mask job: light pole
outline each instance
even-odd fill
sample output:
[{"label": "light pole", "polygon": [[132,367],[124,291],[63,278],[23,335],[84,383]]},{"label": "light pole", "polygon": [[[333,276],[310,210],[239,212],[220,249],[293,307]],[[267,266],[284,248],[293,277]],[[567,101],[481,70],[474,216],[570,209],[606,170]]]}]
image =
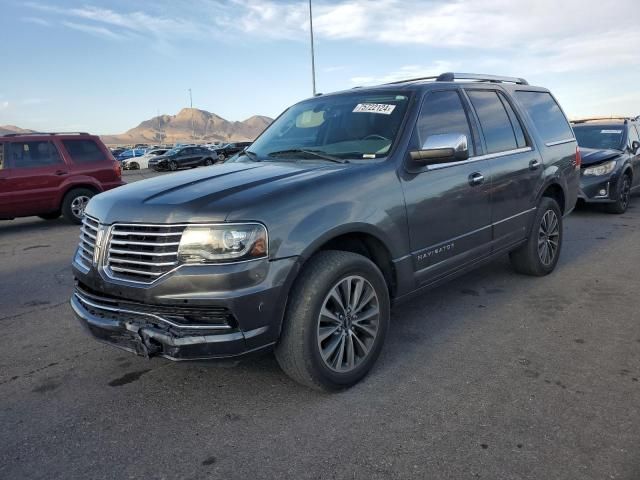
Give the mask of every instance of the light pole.
[{"label": "light pole", "polygon": [[192,133],[192,137],[190,138],[194,139],[195,138],[195,134],[193,116],[193,109],[192,94],[192,90],[190,87],[189,90],[190,101],[191,117],[191,121]]},{"label": "light pole", "polygon": [[312,87],[313,95],[316,96],[316,90],[315,67],[314,43],[313,27],[312,10],[312,0],[309,0],[309,8],[310,30],[310,34],[311,56],[312,82]]}]

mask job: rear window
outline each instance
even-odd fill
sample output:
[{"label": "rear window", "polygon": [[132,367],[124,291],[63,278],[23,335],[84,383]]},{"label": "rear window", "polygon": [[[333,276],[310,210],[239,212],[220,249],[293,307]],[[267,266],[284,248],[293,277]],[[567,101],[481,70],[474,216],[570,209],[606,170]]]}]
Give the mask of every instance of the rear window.
[{"label": "rear window", "polygon": [[572,140],[574,136],[570,126],[568,122],[557,103],[548,92],[516,91],[515,96],[531,118],[534,125],[545,143],[546,144],[568,140]]},{"label": "rear window", "polygon": [[72,161],[77,164],[96,163],[102,162],[106,160],[105,154],[103,152],[93,140],[82,139],[74,140],[64,140],[63,143],[65,148],[71,157]]}]

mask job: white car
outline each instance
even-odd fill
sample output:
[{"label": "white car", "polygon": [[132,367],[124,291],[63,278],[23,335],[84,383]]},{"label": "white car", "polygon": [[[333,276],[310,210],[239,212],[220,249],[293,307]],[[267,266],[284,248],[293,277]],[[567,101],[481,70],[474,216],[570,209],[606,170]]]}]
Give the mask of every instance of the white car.
[{"label": "white car", "polygon": [[153,149],[148,151],[143,155],[139,157],[133,157],[126,160],[122,161],[121,165],[124,170],[130,170],[147,169],[149,160],[154,157],[164,154],[171,149],[167,148],[160,148],[158,149]]}]

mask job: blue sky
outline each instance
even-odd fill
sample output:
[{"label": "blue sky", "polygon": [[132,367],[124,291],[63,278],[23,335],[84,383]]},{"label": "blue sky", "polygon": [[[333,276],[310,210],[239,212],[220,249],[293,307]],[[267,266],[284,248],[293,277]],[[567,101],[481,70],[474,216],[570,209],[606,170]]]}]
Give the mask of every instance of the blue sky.
[{"label": "blue sky", "polygon": [[[41,130],[85,130],[99,134],[120,133],[157,114],[174,114],[188,104],[188,89],[193,88],[194,106],[217,113],[228,120],[242,120],[254,114],[275,116],[292,103],[311,95],[307,1],[241,0],[80,0],[40,1],[0,0],[0,38],[3,49],[3,74],[0,83],[0,123]],[[637,16],[637,0],[599,1],[589,0],[539,1],[486,0],[431,1],[405,0],[313,0],[318,91],[324,92],[453,70],[521,76],[533,83],[551,88],[570,116],[625,114],[640,115],[640,29]]]}]

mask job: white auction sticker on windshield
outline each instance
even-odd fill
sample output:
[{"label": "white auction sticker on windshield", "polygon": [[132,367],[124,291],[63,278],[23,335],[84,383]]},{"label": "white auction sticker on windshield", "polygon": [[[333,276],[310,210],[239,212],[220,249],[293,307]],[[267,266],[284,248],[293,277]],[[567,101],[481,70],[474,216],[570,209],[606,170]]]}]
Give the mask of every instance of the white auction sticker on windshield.
[{"label": "white auction sticker on windshield", "polygon": [[389,115],[394,111],[396,105],[387,104],[365,103],[360,103],[354,108],[353,112],[366,113],[375,113]]},{"label": "white auction sticker on windshield", "polygon": [[622,130],[601,130],[601,134],[621,134],[622,132]]}]

